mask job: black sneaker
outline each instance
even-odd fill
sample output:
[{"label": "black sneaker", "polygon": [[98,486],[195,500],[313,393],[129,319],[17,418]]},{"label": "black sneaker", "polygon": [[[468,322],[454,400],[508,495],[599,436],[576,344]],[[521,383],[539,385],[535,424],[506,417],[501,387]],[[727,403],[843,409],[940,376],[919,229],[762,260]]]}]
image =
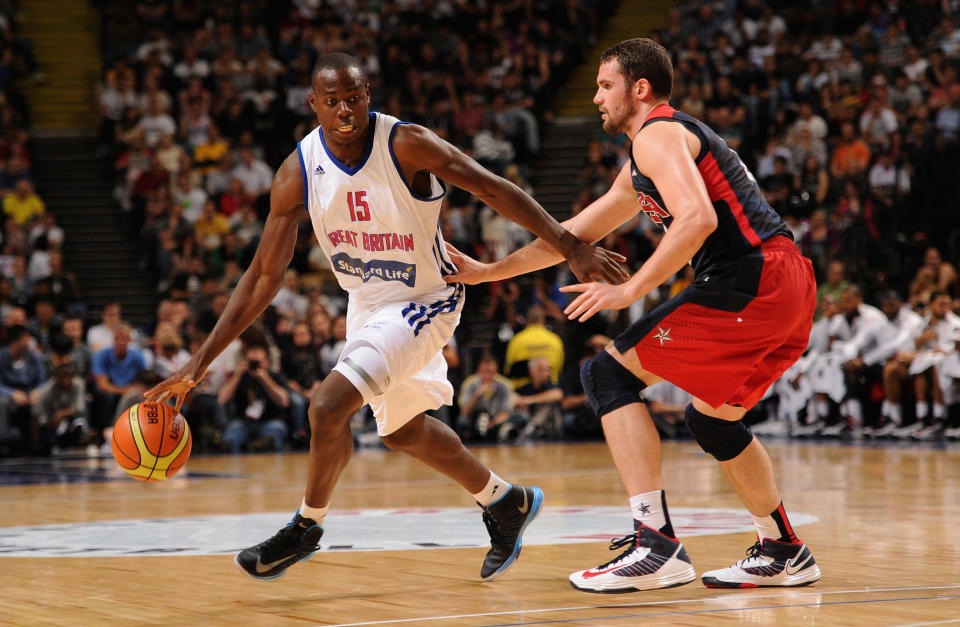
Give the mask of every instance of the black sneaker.
[{"label": "black sneaker", "polygon": [[618,557],[597,567],[572,573],[569,577],[570,584],[577,590],[598,593],[619,593],[675,587],[692,581],[697,577],[684,547],[678,540],[669,537],[650,527],[634,523],[639,528],[634,533],[611,541],[610,550],[616,550],[628,546]]},{"label": "black sneaker", "polygon": [[712,588],[725,588],[784,587],[809,585],[821,578],[821,573],[811,553],[805,544],[782,542],[766,538],[761,542],[757,542],[746,551],[748,557],[727,568],[704,573],[702,579],[704,586]]},{"label": "black sneaker", "polygon": [[534,520],[539,513],[543,500],[543,493],[540,488],[513,485],[507,493],[497,501],[489,506],[483,508],[483,519],[491,539],[491,548],[486,555],[481,571],[481,579],[492,580],[503,574],[513,563],[520,554],[522,547],[522,534],[528,524]]},{"label": "black sneaker", "polygon": [[241,551],[235,556],[235,563],[248,574],[256,579],[265,580],[275,579],[283,575],[286,569],[296,563],[310,558],[319,548],[319,542],[324,530],[312,519],[302,517],[298,510],[291,522],[266,541]]}]

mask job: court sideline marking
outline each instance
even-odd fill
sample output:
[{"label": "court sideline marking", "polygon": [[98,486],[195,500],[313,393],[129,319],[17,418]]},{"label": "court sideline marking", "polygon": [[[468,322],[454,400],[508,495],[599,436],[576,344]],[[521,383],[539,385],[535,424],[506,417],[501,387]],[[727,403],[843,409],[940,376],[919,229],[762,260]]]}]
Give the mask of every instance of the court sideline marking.
[{"label": "court sideline marking", "polygon": [[[909,601],[959,599],[960,596],[954,595],[950,596],[916,597],[910,597],[883,599],[870,599],[843,601],[821,602],[742,607],[736,608],[721,608],[677,611],[656,612],[641,614],[628,614],[613,616],[591,617],[590,621],[671,616],[672,615],[689,615],[728,612],[742,612],[758,610],[785,609],[803,607],[817,607],[826,606]],[[572,618],[516,623],[491,624],[486,627],[517,627],[529,625],[539,625],[578,622],[585,619],[581,618]]]},{"label": "court sideline marking", "polygon": [[[334,624],[325,627],[358,627],[363,626],[449,620],[454,619],[553,612],[601,609],[620,609],[650,607],[665,605],[714,602],[731,599],[730,594],[712,597],[657,601],[629,604],[594,605],[544,608],[495,612],[409,618]],[[831,595],[859,593],[872,593],[960,589],[960,585],[942,586],[883,588],[869,588],[814,592],[791,592],[791,596]],[[805,605],[826,605],[819,603],[757,607],[721,608],[714,610],[697,610],[693,612],[706,612],[732,610],[767,609],[779,607],[797,607]],[[775,594],[755,595],[742,598],[749,599],[782,598],[784,593]],[[859,601],[833,602],[829,604],[867,602],[868,600]],[[945,597],[919,597],[916,599],[941,599]],[[914,599],[889,599],[892,600],[916,600]],[[691,613],[689,612],[668,612],[672,613]],[[939,623],[921,623],[920,625]],[[873,602],[883,600],[869,600]]]}]

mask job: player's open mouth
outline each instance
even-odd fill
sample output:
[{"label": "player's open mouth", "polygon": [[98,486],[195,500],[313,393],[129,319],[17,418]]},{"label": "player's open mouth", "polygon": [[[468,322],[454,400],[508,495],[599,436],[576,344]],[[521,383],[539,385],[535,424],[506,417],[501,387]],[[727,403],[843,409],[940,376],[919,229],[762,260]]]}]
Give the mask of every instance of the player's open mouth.
[{"label": "player's open mouth", "polygon": [[343,125],[339,127],[338,126],[337,131],[342,134],[349,134],[355,131],[355,125]]}]

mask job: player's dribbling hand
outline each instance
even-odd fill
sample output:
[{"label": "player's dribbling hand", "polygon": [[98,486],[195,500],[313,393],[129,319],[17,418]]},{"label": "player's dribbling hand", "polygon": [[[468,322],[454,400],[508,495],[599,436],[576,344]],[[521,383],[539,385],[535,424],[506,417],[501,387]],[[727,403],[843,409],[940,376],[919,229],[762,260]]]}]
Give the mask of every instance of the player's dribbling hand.
[{"label": "player's dribbling hand", "polygon": [[579,322],[584,322],[603,309],[613,309],[618,310],[628,307],[635,299],[625,285],[613,285],[597,282],[591,282],[560,287],[560,292],[581,292],[564,310],[564,314],[571,320],[579,318]]},{"label": "player's dribbling hand", "polygon": [[179,413],[186,396],[205,376],[205,372],[196,373],[197,368],[192,359],[188,363],[165,380],[145,392],[144,396],[146,400],[161,403],[174,396],[176,411]]},{"label": "player's dribbling hand", "polygon": [[458,270],[457,274],[445,276],[444,279],[447,283],[462,283],[470,285],[482,283],[488,280],[487,278],[490,265],[478,261],[460,251],[448,242],[444,242],[448,254],[451,260]]}]

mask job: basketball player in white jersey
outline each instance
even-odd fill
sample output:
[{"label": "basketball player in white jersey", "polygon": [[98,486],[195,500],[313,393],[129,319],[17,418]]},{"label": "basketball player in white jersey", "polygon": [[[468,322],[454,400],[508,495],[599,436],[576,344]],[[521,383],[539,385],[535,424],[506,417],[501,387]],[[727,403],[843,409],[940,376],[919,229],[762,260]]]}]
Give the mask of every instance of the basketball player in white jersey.
[{"label": "basketball player in white jersey", "polygon": [[177,396],[177,407],[214,358],[260,315],[276,294],[293,253],[302,207],[306,207],[319,241],[342,287],[349,293],[347,341],[336,367],[312,395],[309,414],[312,429],[306,494],[291,522],[268,540],[238,553],[235,563],[256,579],[273,579],[318,550],[331,493],[353,450],[348,419],[365,404],[371,404],[382,440],[389,448],[410,454],[460,483],[481,506],[492,545],[480,570],[483,580],[498,577],[514,562],[520,551],[522,531],[538,514],[544,496],[539,488],[511,485],[478,462],[449,427],[423,412],[453,401],[441,351],[456,327],[464,301],[462,284],[447,284],[442,277],[456,272],[437,227],[443,187],[438,178],[469,191],[503,215],[534,232],[565,256],[577,277],[617,283],[627,279],[618,255],[587,245],[568,232],[517,187],[490,172],[427,129],[369,111],[370,93],[363,71],[354,57],[339,53],[322,56],[313,70],[310,103],[320,127],[307,135],[281,165],[272,184],[269,215],[255,257],[235,289],[213,332],[187,365],[145,395],[153,400]]}]

